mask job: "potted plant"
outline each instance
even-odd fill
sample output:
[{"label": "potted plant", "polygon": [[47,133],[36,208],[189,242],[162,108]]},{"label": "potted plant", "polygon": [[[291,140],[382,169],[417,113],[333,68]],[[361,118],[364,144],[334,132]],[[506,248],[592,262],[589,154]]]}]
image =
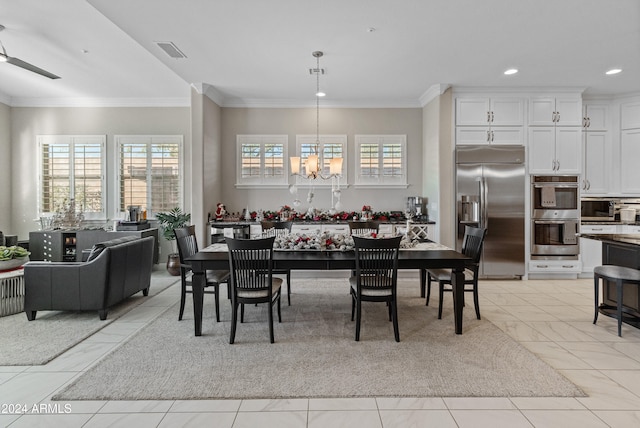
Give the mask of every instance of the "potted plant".
[{"label": "potted plant", "polygon": [[172,253],[168,255],[167,265],[167,269],[170,274],[176,276],[180,274],[180,261],[176,246],[175,240],[174,229],[187,226],[192,216],[188,213],[184,213],[179,207],[175,207],[168,212],[162,213],[157,213],[156,217],[162,230],[162,236],[172,244]]}]

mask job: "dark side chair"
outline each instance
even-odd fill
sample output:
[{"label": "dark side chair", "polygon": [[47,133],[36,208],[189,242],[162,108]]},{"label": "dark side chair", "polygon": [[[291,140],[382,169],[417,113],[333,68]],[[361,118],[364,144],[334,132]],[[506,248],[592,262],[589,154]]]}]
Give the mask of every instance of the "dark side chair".
[{"label": "dark side chair", "polygon": [[[181,290],[181,298],[179,316],[179,320],[182,320],[183,316],[186,299],[186,294],[192,293],[192,283],[190,274],[191,266],[185,260],[198,252],[198,246],[195,231],[195,225],[174,229],[174,234],[176,238],[180,262]],[[216,321],[219,322],[219,285],[229,281],[229,271],[225,270],[215,271],[209,270],[205,272],[205,288],[204,293],[215,294],[215,307]]]},{"label": "dark side chair", "polygon": [[397,284],[398,252],[402,236],[382,239],[376,239],[353,236],[355,245],[356,265],[355,276],[349,277],[350,291],[352,298],[352,311],[351,318],[353,322],[355,311],[356,319],[356,327],[355,340],[359,342],[360,334],[362,307],[362,301],[386,302],[389,310],[389,320],[393,322],[395,341],[400,342],[398,323],[397,306]]},{"label": "dark side chair", "polygon": [[356,236],[365,235],[369,235],[373,233],[378,233],[379,229],[379,222],[372,220],[367,220],[365,221],[350,221],[348,222],[351,235],[358,235]]},{"label": "dark side chair", "polygon": [[[464,291],[473,293],[474,303],[477,319],[481,319],[480,315],[478,293],[478,276],[479,266],[483,243],[486,233],[486,229],[473,227],[469,226],[465,226],[465,232],[462,245],[462,253],[473,260],[465,267]],[[452,269],[428,269],[426,273],[427,279],[427,291],[426,304],[428,307],[431,290],[431,282],[436,280],[439,284],[439,300],[438,319],[441,319],[442,315],[443,295],[445,291],[452,292],[451,279]]]},{"label": "dark side chair", "polygon": [[269,324],[270,342],[274,344],[273,319],[273,305],[277,303],[278,321],[281,322],[281,307],[280,303],[282,279],[272,276],[273,246],[276,237],[270,237],[259,239],[238,239],[226,238],[231,269],[232,307],[232,321],[229,344],[234,344],[237,322],[237,314],[239,305],[241,322],[244,320],[244,304],[254,304],[265,303],[269,304],[268,315]]},{"label": "dark side chair", "polygon": [[[290,234],[293,222],[291,221],[279,221],[261,220],[262,233],[262,237],[268,237],[286,235]],[[277,275],[286,275],[287,289],[287,302],[290,307],[291,303],[290,297],[291,291],[291,269],[284,269],[282,270],[274,270],[273,273]]]}]

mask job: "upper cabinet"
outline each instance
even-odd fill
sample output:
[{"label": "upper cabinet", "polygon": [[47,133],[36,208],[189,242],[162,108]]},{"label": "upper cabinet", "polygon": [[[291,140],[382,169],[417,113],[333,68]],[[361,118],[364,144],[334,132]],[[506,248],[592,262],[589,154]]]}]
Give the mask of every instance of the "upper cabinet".
[{"label": "upper cabinet", "polygon": [[456,99],[456,144],[460,145],[465,144],[499,144],[524,145],[524,109],[525,103],[522,98],[506,97],[461,97]]},{"label": "upper cabinet", "polygon": [[583,127],[582,102],[581,98],[567,97],[532,97],[529,103],[529,126],[576,126]]},{"label": "upper cabinet", "polygon": [[585,131],[605,131],[609,130],[609,104],[593,104],[589,103],[584,105],[583,112],[583,126]]},{"label": "upper cabinet", "polygon": [[581,128],[539,127],[529,127],[528,162],[529,173],[534,174],[581,174],[582,165],[581,148],[581,142],[582,132]]},{"label": "upper cabinet", "polygon": [[640,102],[632,102],[630,103],[625,103],[621,105],[621,130],[632,129],[636,129],[640,128]]},{"label": "upper cabinet", "polygon": [[481,97],[477,98],[456,98],[456,126],[522,126],[524,123],[524,100],[521,98],[498,98]]}]

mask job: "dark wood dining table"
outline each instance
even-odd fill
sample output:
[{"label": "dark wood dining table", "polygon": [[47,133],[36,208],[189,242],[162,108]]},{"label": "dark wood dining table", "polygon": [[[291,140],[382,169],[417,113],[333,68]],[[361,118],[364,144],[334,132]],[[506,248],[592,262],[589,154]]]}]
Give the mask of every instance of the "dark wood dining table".
[{"label": "dark wood dining table", "polygon": [[[455,333],[462,334],[464,299],[464,268],[471,260],[462,254],[451,249],[423,249],[417,248],[401,249],[398,258],[398,269],[415,269],[419,270],[441,268],[452,268],[452,282],[454,305]],[[273,269],[312,270],[355,270],[355,251],[316,251],[304,250],[302,251],[274,251],[273,262]],[[192,281],[195,332],[195,336],[202,336],[202,320],[205,277],[205,270],[229,270],[229,257],[227,251],[206,248],[185,260],[191,265],[193,274]],[[425,276],[421,274],[421,282],[425,282]],[[215,244],[220,248],[225,248],[226,245]]]}]

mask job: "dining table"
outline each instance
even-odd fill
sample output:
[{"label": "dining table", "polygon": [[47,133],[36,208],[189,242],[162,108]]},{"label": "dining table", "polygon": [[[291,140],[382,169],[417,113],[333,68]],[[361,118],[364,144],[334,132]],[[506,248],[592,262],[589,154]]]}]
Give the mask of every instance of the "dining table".
[{"label": "dining table", "polygon": [[[456,334],[462,334],[463,328],[464,286],[464,270],[471,259],[459,252],[434,242],[421,242],[410,248],[401,248],[398,255],[398,270],[421,270],[420,279],[423,291],[426,279],[425,270],[430,269],[447,268],[452,270],[452,283],[454,306],[454,325]],[[273,250],[273,269],[310,270],[344,270],[355,271],[355,250],[344,251],[338,250]],[[192,267],[192,292],[194,315],[194,324],[195,336],[202,336],[203,299],[206,280],[205,271],[210,270],[229,270],[229,257],[226,243],[217,243],[204,248],[184,261]]]}]

